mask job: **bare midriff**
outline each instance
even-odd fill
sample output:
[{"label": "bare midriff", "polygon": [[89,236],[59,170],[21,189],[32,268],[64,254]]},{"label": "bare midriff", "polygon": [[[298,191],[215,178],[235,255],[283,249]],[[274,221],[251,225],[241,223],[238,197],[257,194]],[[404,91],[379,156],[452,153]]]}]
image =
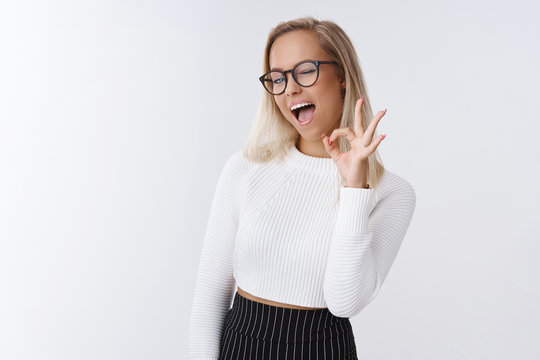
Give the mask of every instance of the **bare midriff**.
[{"label": "bare midriff", "polygon": [[242,296],[250,300],[269,305],[274,306],[287,308],[296,309],[310,310],[327,309],[325,308],[317,308],[305,307],[294,305],[278,302],[273,301],[254,296],[250,294],[238,287],[237,292]]}]

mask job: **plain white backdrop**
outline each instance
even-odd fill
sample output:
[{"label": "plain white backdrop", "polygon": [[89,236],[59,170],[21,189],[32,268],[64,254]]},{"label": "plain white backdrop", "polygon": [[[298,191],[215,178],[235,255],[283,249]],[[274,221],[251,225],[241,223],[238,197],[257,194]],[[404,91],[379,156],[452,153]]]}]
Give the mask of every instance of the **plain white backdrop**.
[{"label": "plain white backdrop", "polygon": [[279,22],[307,15],[335,21],[350,35],[359,56],[374,112],[389,108],[377,131],[388,135],[378,148],[385,166],[410,182],[417,192],[417,207],[403,245],[377,298],[352,320],[359,359],[540,359],[539,183],[540,5],[535,1],[280,1],[183,2],[173,1],[48,1],[1,1],[0,6],[0,358],[7,360],[182,359],[187,357],[187,332],[198,263],[212,196],[225,160],[244,145],[263,90],[258,81],[266,35]]}]

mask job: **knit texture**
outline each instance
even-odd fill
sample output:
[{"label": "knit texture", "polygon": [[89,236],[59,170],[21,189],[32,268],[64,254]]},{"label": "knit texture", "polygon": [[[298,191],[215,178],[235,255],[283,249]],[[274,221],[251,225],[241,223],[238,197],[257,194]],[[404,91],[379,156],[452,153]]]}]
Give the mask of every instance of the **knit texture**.
[{"label": "knit texture", "polygon": [[219,359],[219,347],[225,318],[237,286],[255,296],[279,302],[307,307],[328,308],[334,316],[350,318],[359,313],[378,293],[398,252],[413,215],[416,201],[415,191],[407,181],[385,169],[382,179],[376,189],[366,189],[341,186],[338,169],[332,159],[309,156],[292,146],[283,162],[275,160],[262,164],[249,161],[238,151],[229,157],[222,171],[213,197],[199,264],[189,328],[189,359]]}]

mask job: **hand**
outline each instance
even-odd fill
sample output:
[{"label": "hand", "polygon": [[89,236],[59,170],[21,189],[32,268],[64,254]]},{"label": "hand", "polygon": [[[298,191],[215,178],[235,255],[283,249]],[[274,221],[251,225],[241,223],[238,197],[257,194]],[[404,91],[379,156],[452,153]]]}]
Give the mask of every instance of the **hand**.
[{"label": "hand", "polygon": [[[365,133],[362,124],[362,115],[361,111],[364,100],[363,95],[357,102],[355,108],[355,113],[354,132],[348,127],[335,129],[329,137],[323,133],[321,136],[325,149],[335,162],[341,174],[347,182],[347,186],[352,187],[363,187],[367,184],[368,166],[368,158],[377,148],[386,135],[379,135],[376,140],[372,143],[372,138],[379,121],[386,113],[386,109],[377,113],[369,125]],[[334,142],[340,136],[345,136],[350,144],[351,150],[347,152],[342,152]]]}]

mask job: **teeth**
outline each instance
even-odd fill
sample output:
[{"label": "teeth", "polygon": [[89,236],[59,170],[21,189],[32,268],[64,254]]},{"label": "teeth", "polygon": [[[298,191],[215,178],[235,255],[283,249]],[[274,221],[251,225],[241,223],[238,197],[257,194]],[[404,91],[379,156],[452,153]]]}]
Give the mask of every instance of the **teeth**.
[{"label": "teeth", "polygon": [[290,110],[292,111],[298,109],[298,108],[310,105],[314,105],[310,103],[299,103],[301,104],[297,104],[293,106],[292,106]]}]

